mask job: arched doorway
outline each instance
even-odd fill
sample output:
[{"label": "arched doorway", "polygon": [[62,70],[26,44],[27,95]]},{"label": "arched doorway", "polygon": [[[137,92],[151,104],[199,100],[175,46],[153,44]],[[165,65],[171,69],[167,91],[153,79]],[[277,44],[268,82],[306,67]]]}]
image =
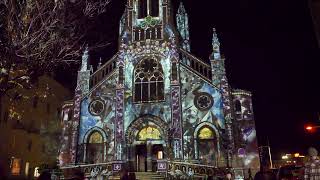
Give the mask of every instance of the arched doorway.
[{"label": "arched doorway", "polygon": [[156,171],[156,165],[158,160],[166,158],[165,155],[165,149],[167,146],[167,125],[164,121],[157,117],[151,116],[145,116],[137,119],[131,123],[126,132],[126,139],[128,151],[128,157],[130,164],[132,170],[137,171],[143,172],[148,171]]},{"label": "arched doorway", "polygon": [[90,130],[89,130],[85,136],[84,141],[84,162],[87,163],[92,164],[101,163],[105,161],[106,157],[106,148],[107,150],[106,143],[106,136],[103,130],[99,128],[94,128]]},{"label": "arched doorway", "polygon": [[214,165],[216,166],[217,165],[217,161],[219,157],[219,136],[216,132],[213,125],[209,123],[204,123],[200,125],[199,125],[195,132],[196,158],[198,159],[204,164]]}]

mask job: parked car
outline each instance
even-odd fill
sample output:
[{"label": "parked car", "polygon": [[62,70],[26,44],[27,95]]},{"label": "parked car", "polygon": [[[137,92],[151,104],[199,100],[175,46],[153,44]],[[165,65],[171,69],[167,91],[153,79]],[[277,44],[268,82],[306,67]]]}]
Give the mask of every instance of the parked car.
[{"label": "parked car", "polygon": [[277,175],[277,179],[282,180],[302,180],[304,177],[304,167],[302,166],[291,165],[287,165],[279,168]]}]

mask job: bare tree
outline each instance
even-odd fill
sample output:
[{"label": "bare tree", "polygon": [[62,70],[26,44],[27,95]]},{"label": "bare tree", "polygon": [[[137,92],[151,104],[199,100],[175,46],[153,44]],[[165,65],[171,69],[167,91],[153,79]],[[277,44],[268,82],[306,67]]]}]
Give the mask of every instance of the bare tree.
[{"label": "bare tree", "polygon": [[[41,74],[50,71],[61,65],[68,65],[79,62],[80,57],[85,45],[88,43],[86,36],[88,35],[90,27],[98,16],[104,12],[110,0],[1,0],[0,3],[0,97],[6,94],[10,96],[14,95],[11,90],[18,88],[26,88],[31,87],[30,82]],[[93,49],[105,46],[106,42],[89,42],[89,48]]]}]

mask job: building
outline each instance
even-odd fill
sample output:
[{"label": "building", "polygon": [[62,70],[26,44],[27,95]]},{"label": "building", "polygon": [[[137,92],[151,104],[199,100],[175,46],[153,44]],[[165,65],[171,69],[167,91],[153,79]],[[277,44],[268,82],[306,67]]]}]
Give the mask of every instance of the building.
[{"label": "building", "polygon": [[11,97],[6,96],[2,97],[0,115],[0,168],[1,170],[0,175],[1,179],[6,177],[13,178],[32,178],[39,175],[37,170],[45,165],[53,167],[56,163],[59,149],[59,141],[58,137],[61,132],[60,119],[61,104],[66,98],[70,98],[70,92],[52,78],[49,76],[45,75],[40,77],[32,89],[16,89],[8,94],[16,93],[17,94]]},{"label": "building", "polygon": [[[251,96],[250,92],[231,88],[228,82],[224,65],[224,59],[220,51],[220,45],[216,31],[213,31],[212,48],[209,64],[190,53],[190,45],[187,13],[182,3],[174,17],[170,4],[170,0],[150,0],[146,1],[128,0],[126,9],[120,23],[119,51],[109,60],[104,64],[99,64],[98,69],[93,73],[88,63],[89,55],[88,49],[84,53],[82,59],[82,65],[78,73],[77,86],[74,99],[66,103],[63,108],[63,134],[64,140],[60,155],[60,165],[64,170],[83,166],[86,173],[91,171],[86,167],[93,167],[100,166],[103,172],[112,170],[117,171],[127,164],[133,171],[155,171],[168,170],[167,163],[170,159],[169,167],[177,167],[186,162],[187,166],[180,167],[185,172],[188,166],[197,173],[196,167],[209,167],[198,173],[212,172],[207,169],[230,167],[259,169],[259,161]],[[176,17],[177,26],[173,24]]]},{"label": "building", "polygon": [[317,38],[318,43],[318,47],[320,47],[320,12],[319,14],[320,6],[320,1],[318,0],[309,0],[308,2],[309,4],[310,14],[312,18],[314,29],[315,34]]}]

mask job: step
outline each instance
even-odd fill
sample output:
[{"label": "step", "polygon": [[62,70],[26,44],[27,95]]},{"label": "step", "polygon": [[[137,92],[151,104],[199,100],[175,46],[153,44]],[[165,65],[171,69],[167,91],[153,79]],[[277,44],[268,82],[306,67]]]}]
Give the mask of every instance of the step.
[{"label": "step", "polygon": [[120,176],[112,176],[107,179],[111,180],[120,180],[121,179]]},{"label": "step", "polygon": [[[155,172],[135,172],[136,180],[153,180],[151,179],[160,180],[165,180],[165,177]],[[113,176],[108,179],[110,180],[120,180],[120,176]]]},{"label": "step", "polygon": [[154,179],[161,180],[165,180],[165,177],[155,172],[135,172],[136,178],[138,180],[147,180]]}]

